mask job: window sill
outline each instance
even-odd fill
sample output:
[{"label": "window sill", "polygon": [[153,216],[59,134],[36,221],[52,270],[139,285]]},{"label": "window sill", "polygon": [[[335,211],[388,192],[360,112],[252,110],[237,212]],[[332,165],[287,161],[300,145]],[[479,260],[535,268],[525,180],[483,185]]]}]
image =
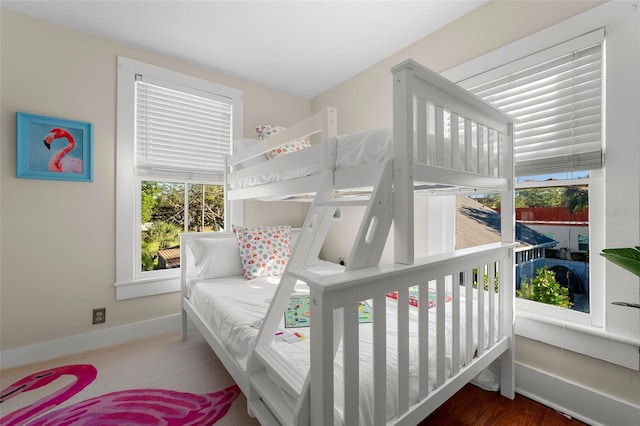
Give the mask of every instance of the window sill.
[{"label": "window sill", "polygon": [[623,336],[609,333],[600,328],[572,322],[560,319],[551,318],[533,313],[520,311],[516,313],[516,320],[515,329],[517,335],[545,343],[628,368],[640,372],[640,339],[628,336]]},{"label": "window sill", "polygon": [[116,300],[123,300],[168,293],[180,291],[180,277],[156,278],[149,278],[126,282],[119,282],[115,284],[116,290]]}]

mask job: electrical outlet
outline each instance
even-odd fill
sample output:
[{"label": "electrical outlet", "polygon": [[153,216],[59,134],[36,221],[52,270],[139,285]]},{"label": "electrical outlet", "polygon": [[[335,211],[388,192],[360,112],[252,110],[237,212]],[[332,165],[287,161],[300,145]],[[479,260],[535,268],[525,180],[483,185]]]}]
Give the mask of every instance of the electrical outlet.
[{"label": "electrical outlet", "polygon": [[98,309],[93,309],[92,324],[96,324],[105,323],[106,321],[106,308],[96,308]]}]

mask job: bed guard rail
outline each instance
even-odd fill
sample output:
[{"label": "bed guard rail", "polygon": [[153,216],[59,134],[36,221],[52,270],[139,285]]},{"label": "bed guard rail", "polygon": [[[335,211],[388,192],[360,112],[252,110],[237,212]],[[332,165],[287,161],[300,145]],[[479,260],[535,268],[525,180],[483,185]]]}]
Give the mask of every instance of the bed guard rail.
[{"label": "bed guard rail", "polygon": [[[291,272],[298,278],[307,282],[311,291],[311,363],[310,372],[311,424],[329,424],[333,422],[334,410],[334,361],[336,354],[334,333],[342,333],[344,373],[344,424],[358,424],[360,396],[358,303],[364,300],[372,301],[373,319],[374,424],[385,424],[387,418],[397,416],[406,424],[416,424],[440,403],[444,402],[455,390],[438,393],[444,383],[458,379],[461,387],[482,370],[473,369],[466,371],[474,359],[486,352],[495,352],[495,356],[483,364],[482,369],[512,344],[514,295],[513,276],[513,243],[497,243],[419,259],[412,265],[393,264],[362,269],[329,276],[320,276],[300,270]],[[445,309],[436,309],[436,382],[431,394],[428,387],[428,348],[429,326],[422,327],[428,320],[428,283],[436,285],[436,306],[445,306],[445,288],[450,288],[452,319],[452,359],[460,361],[452,363],[451,378],[445,377]],[[386,295],[396,291],[398,315],[398,347],[396,355],[398,360],[398,412],[387,416],[387,354]],[[409,399],[409,287],[418,287],[418,308],[419,327],[418,334],[419,403],[425,408],[416,407]],[[464,334],[466,353],[461,353],[461,309],[466,318],[472,318],[474,309],[478,312],[476,324],[473,320],[465,321]],[[485,291],[479,291],[473,296],[473,288],[481,279],[484,274]],[[488,341],[488,346],[478,344],[477,351],[473,351],[473,336],[475,330],[479,342]],[[484,325],[485,313],[490,318],[498,318],[496,331],[493,319]],[[334,316],[342,308],[344,314]]]},{"label": "bed guard rail", "polygon": [[[263,176],[299,168],[312,168],[319,164],[319,170],[333,170],[335,166],[336,152],[337,120],[337,110],[332,107],[324,107],[318,112],[303,120],[272,135],[267,139],[256,143],[230,156],[225,156],[225,164],[224,195],[225,201],[251,199],[304,192],[309,192],[309,188],[316,188],[318,184],[317,175],[299,179],[296,183],[288,185],[274,184],[257,185],[252,184],[245,188],[242,182],[248,179],[257,182],[261,182]],[[309,147],[296,153],[295,157],[285,155],[277,156],[267,160],[268,153],[280,146],[312,135],[318,135],[320,143],[314,143]],[[248,161],[261,158],[266,161]]]},{"label": "bed guard rail", "polygon": [[227,165],[233,166],[271,151],[280,146],[298,139],[314,135],[319,133],[322,141],[337,136],[337,110],[332,107],[324,107],[322,110],[292,126],[284,129],[257,144],[232,155],[228,156]]}]

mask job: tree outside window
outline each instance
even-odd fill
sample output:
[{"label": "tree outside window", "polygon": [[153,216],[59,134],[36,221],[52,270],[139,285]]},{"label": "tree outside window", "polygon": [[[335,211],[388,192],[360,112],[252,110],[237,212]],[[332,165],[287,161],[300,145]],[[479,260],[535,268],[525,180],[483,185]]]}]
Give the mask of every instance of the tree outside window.
[{"label": "tree outside window", "polygon": [[[179,236],[181,232],[210,232],[222,229],[224,221],[224,203],[223,188],[219,185],[148,181],[141,181],[141,271],[148,271],[180,267],[180,255]],[[187,188],[187,196],[185,199],[185,188]]]}]

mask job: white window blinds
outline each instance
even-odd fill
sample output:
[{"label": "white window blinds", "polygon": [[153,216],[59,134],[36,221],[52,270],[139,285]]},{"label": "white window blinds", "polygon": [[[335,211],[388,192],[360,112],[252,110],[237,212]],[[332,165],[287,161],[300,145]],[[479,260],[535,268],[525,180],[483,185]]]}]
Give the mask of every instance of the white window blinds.
[{"label": "white window blinds", "polygon": [[139,81],[136,81],[136,156],[135,167],[137,176],[175,179],[215,183],[222,183],[224,175],[224,156],[230,153],[232,133],[232,106],[224,102]]},{"label": "white window blinds", "polygon": [[514,136],[515,144],[514,150],[516,175],[522,176],[602,168],[602,48],[603,30],[589,35],[576,45],[575,39],[567,44],[571,50],[557,56],[563,48],[559,46],[487,72],[486,79],[481,75],[460,83],[474,93],[517,119]]}]

